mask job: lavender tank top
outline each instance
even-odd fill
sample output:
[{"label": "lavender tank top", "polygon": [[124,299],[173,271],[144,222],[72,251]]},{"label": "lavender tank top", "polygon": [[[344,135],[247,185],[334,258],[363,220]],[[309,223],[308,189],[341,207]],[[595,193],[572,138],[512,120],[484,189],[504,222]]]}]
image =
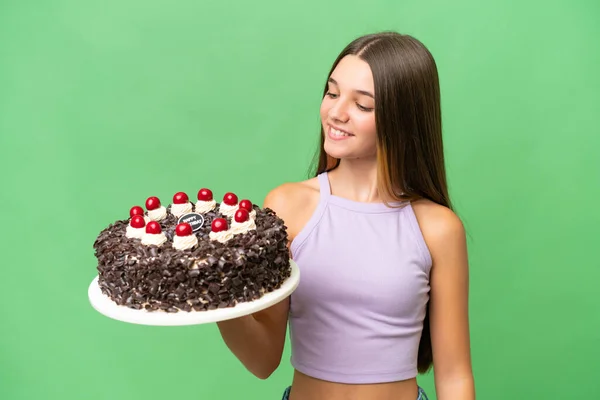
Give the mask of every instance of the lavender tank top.
[{"label": "lavender tank top", "polygon": [[417,376],[417,355],[429,293],[430,256],[410,202],[396,203],[401,208],[391,208],[382,203],[363,203],[331,195],[327,172],[317,176],[320,187],[320,201],[313,215],[291,244],[292,256],[300,268],[300,284],[291,296],[289,319],[291,347],[291,364],[300,372],[319,379],[344,383],[378,383],[408,379]]}]

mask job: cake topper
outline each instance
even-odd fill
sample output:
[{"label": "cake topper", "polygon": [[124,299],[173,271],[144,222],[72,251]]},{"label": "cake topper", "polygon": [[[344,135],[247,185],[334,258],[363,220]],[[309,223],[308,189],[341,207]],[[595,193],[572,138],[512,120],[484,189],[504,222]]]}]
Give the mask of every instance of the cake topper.
[{"label": "cake topper", "polygon": [[182,237],[192,235],[193,231],[190,224],[186,223],[179,223],[176,227],[175,231],[176,235],[177,236]]},{"label": "cake topper", "polygon": [[198,191],[197,197],[198,201],[196,203],[195,208],[195,212],[200,213],[206,213],[213,210],[216,206],[216,202],[213,197],[213,194],[211,190],[206,188],[203,188]]},{"label": "cake topper", "polygon": [[148,197],[145,203],[148,214],[149,219],[156,221],[160,221],[166,217],[166,209],[161,203],[158,197],[154,196],[150,196],[152,197]]},{"label": "cake topper", "polygon": [[231,192],[227,192],[223,197],[223,201],[220,205],[219,211],[228,217],[232,217],[236,211],[238,207],[238,196]]},{"label": "cake topper", "polygon": [[130,217],[132,217],[136,215],[142,216],[144,215],[144,211],[142,207],[135,205],[137,206],[133,206],[130,210],[130,214],[129,212]]},{"label": "cake topper", "polygon": [[130,220],[130,222],[126,229],[126,237],[131,238],[141,239],[145,232],[145,227],[146,221],[142,215],[133,215]]},{"label": "cake topper", "polygon": [[211,231],[216,233],[224,231],[228,229],[228,227],[227,220],[223,218],[215,218],[212,222],[211,227]]},{"label": "cake topper", "polygon": [[145,221],[142,215],[135,215],[131,218],[130,222],[130,226],[137,229],[144,228],[145,226]]},{"label": "cake topper", "polygon": [[158,197],[152,196],[150,197],[148,197],[145,204],[146,208],[148,211],[152,211],[160,208],[161,207],[161,203]]},{"label": "cake topper", "polygon": [[199,242],[196,236],[193,232],[192,226],[189,224],[184,222],[182,223],[178,223],[175,229],[175,235],[173,238],[173,247],[178,250],[185,250],[193,248]]},{"label": "cake topper", "polygon": [[238,201],[238,197],[233,193],[231,192],[229,192],[225,194],[223,198],[223,203],[224,203],[230,206],[234,206],[237,205]]},{"label": "cake topper", "polygon": [[170,210],[171,214],[175,216],[175,217],[179,217],[192,211],[192,205],[189,201],[189,198],[185,192],[177,192],[173,197],[173,204],[171,204]]},{"label": "cake topper", "polygon": [[253,209],[253,205],[251,201],[247,199],[245,199],[239,202],[239,208],[247,210],[250,213]]},{"label": "cake topper", "polygon": [[250,216],[248,211],[247,210],[243,208],[239,208],[236,212],[234,216],[234,221],[240,223],[242,223],[248,221]]},{"label": "cake topper", "polygon": [[173,203],[176,204],[183,204],[188,202],[190,200],[185,192],[177,192],[173,197]]},{"label": "cake topper", "polygon": [[166,235],[162,231],[162,229],[159,223],[155,221],[151,221],[146,224],[145,233],[142,238],[141,243],[145,245],[153,245],[160,246],[167,241]]},{"label": "cake topper", "polygon": [[212,222],[211,227],[211,231],[209,234],[209,239],[214,240],[224,243],[233,237],[233,233],[228,228],[228,224],[226,218],[216,218]]},{"label": "cake topper", "polygon": [[253,219],[256,218],[256,210],[254,210],[253,205],[251,201],[247,199],[243,199],[245,200],[240,201],[238,205],[239,209],[244,209],[248,211],[249,213],[249,217]]},{"label": "cake topper", "polygon": [[256,230],[256,225],[254,220],[251,216],[249,212],[244,208],[239,208],[235,213],[232,224],[231,230],[234,235],[248,232],[250,230]]},{"label": "cake topper", "polygon": [[206,188],[203,188],[199,190],[197,195],[197,199],[201,201],[209,201],[213,200],[213,194],[211,190]]},{"label": "cake topper", "polygon": [[184,223],[188,224],[191,228],[193,232],[199,231],[204,224],[205,220],[202,214],[191,212],[193,213],[188,213],[181,216],[178,220],[178,224]]},{"label": "cake topper", "polygon": [[160,234],[162,231],[160,224],[155,221],[150,221],[146,226],[146,233],[149,234]]}]

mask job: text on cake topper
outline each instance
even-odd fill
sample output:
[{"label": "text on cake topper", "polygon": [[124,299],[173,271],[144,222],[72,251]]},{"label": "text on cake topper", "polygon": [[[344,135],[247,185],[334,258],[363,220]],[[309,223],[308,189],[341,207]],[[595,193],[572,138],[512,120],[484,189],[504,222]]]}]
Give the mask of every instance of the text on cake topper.
[{"label": "text on cake topper", "polygon": [[205,221],[203,215],[196,213],[188,213],[183,215],[178,219],[178,223],[186,223],[190,224],[191,227],[194,233],[201,229]]}]

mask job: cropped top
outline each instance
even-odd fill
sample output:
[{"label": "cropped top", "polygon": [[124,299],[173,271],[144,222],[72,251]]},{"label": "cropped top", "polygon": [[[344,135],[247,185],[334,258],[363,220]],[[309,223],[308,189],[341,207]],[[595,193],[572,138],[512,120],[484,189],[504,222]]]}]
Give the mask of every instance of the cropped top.
[{"label": "cropped top", "polygon": [[379,383],[408,379],[417,376],[417,355],[429,294],[429,275],[432,261],[410,202],[397,203],[400,207],[390,207],[382,203],[363,203],[332,195],[326,171],[319,175],[320,199],[315,211],[305,226],[293,240],[290,248],[293,258],[300,270],[300,283],[290,298],[289,326],[291,346],[291,363],[294,368],[307,375],[323,380],[345,383]]}]

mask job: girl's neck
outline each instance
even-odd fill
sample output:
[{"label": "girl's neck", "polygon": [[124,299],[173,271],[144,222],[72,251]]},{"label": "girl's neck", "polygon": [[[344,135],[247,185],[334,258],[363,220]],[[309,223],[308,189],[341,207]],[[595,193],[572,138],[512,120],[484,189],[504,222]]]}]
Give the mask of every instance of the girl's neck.
[{"label": "girl's neck", "polygon": [[377,163],[375,159],[357,159],[349,160],[343,159],[335,169],[328,174],[332,193],[337,196],[360,202],[381,202],[377,187]]}]

